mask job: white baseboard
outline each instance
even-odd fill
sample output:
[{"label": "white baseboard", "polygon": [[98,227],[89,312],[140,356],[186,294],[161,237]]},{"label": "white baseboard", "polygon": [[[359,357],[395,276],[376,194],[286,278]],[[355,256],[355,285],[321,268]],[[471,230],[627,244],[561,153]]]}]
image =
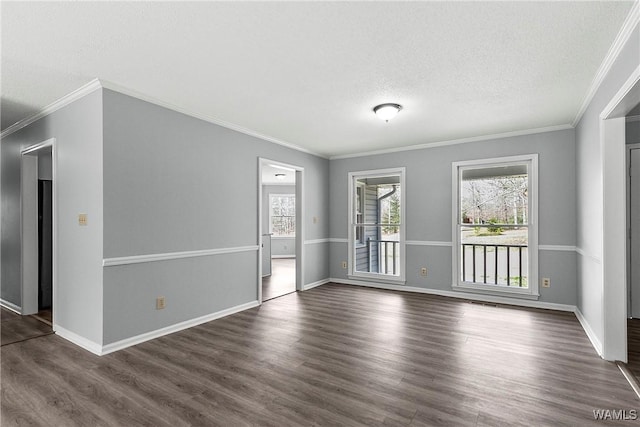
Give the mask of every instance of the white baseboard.
[{"label": "white baseboard", "polygon": [[480,294],[424,288],[415,287],[409,286],[367,282],[348,279],[330,278],[331,282],[343,284],[369,287],[382,289],[403,291],[443,296],[469,300],[511,305],[534,308],[548,309],[560,311],[575,312],[576,307],[572,305],[544,302]]},{"label": "white baseboard", "polygon": [[312,283],[306,284],[303,287],[303,291],[304,291],[323,285],[330,282],[330,279],[326,278],[328,279],[323,279]]},{"label": "white baseboard", "polygon": [[294,259],[297,257],[294,255],[272,255],[271,258],[274,259]]},{"label": "white baseboard", "polygon": [[21,315],[22,313],[22,308],[19,306],[3,299],[0,299],[0,306],[1,306],[11,311]]},{"label": "white baseboard", "polygon": [[102,346],[75,333],[65,329],[55,324],[53,327],[54,332],[61,337],[77,345],[94,354],[98,355],[102,355]]},{"label": "white baseboard", "polygon": [[603,349],[602,345],[597,336],[584,316],[578,308],[576,308],[575,313],[577,318],[592,344],[592,345],[597,352],[600,357],[604,356],[603,355]]},{"label": "white baseboard", "polygon": [[163,336],[205,323],[214,320],[239,312],[259,306],[258,300],[243,304],[203,316],[185,321],[159,329],[128,338],[109,344],[102,346],[100,355],[104,355]]}]

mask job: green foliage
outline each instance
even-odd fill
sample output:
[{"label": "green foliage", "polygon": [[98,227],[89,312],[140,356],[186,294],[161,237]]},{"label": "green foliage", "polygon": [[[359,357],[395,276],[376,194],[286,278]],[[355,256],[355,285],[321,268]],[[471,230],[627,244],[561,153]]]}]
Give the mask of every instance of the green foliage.
[{"label": "green foliage", "polygon": [[[502,235],[505,230],[501,227],[494,227],[488,226],[490,227],[474,227],[474,236],[491,236]],[[497,218],[492,218],[489,220],[489,224],[497,224],[498,222]]]}]

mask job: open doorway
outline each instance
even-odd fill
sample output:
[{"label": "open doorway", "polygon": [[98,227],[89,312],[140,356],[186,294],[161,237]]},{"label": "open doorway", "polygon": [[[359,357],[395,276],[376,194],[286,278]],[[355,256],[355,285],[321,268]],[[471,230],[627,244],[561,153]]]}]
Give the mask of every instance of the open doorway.
[{"label": "open doorway", "polygon": [[54,295],[54,286],[55,276],[54,272],[55,242],[54,218],[55,212],[55,183],[54,140],[50,139],[42,143],[34,145],[22,150],[21,171],[22,283],[22,289],[21,314],[33,316],[51,327],[53,323]]},{"label": "open doorway", "polygon": [[627,168],[629,172],[627,180],[627,225],[629,230],[627,252],[628,260],[627,264],[628,268],[627,274],[628,292],[627,350],[628,354],[628,367],[632,374],[640,381],[640,103],[626,116],[625,136],[627,152]]},{"label": "open doorway", "polygon": [[301,288],[300,260],[302,251],[301,225],[301,187],[300,182],[302,175],[301,168],[273,161],[260,159],[260,212],[261,270],[259,288],[260,301],[265,301],[291,293]]}]

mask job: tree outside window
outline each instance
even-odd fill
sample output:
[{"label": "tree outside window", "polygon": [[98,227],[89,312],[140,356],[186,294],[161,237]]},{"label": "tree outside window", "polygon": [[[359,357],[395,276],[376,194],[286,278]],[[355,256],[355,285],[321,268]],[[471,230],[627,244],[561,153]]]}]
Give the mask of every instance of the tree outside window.
[{"label": "tree outside window", "polygon": [[270,194],[269,213],[270,231],[274,237],[295,237],[295,195],[291,194]]}]

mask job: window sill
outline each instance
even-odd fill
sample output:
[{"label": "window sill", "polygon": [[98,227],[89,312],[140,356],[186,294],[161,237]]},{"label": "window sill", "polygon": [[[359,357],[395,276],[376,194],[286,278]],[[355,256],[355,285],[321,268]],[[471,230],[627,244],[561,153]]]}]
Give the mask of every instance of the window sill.
[{"label": "window sill", "polygon": [[513,288],[487,288],[483,285],[468,284],[453,284],[452,288],[454,291],[498,296],[523,299],[535,300],[539,300],[539,294],[533,290],[529,289]]}]

